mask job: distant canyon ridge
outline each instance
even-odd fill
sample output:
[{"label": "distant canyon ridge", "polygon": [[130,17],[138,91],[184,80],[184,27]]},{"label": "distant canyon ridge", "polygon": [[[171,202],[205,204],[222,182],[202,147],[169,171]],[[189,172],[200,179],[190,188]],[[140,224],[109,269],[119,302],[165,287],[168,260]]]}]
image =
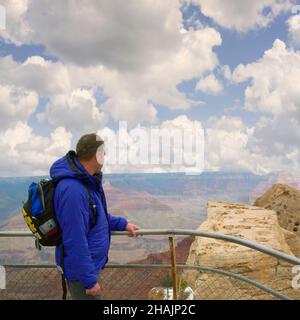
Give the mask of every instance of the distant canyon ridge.
[{"label": "distant canyon ridge", "polygon": [[[206,207],[207,201],[222,201],[251,204],[274,184],[279,182],[288,184],[293,187],[300,187],[300,178],[290,176],[286,174],[275,174],[267,176],[259,176],[249,173],[204,173],[200,175],[190,176],[178,173],[168,174],[116,174],[104,175],[104,187],[107,197],[109,211],[113,214],[125,216],[129,221],[138,225],[144,229],[172,228],[185,229],[196,229],[207,218]],[[24,178],[0,178],[0,230],[28,230],[20,213],[21,202],[26,198],[28,185],[33,181],[37,181],[41,177],[26,177]],[[110,262],[125,262],[146,258],[149,253],[157,253],[168,249],[168,243],[166,237],[158,236],[145,236],[134,239],[122,236],[113,237],[110,253]],[[54,262],[52,250],[45,249],[41,252],[35,251],[32,239],[13,239],[3,238],[0,242],[0,263],[25,263]],[[176,243],[184,238],[176,237]],[[295,227],[291,222],[289,228]]]}]

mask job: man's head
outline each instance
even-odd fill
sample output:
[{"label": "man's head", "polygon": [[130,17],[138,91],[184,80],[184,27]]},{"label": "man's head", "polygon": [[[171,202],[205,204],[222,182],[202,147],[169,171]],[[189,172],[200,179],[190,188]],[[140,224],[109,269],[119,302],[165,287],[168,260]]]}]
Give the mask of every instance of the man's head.
[{"label": "man's head", "polygon": [[76,146],[76,150],[77,158],[88,171],[88,172],[92,174],[101,172],[101,169],[103,165],[105,152],[104,149],[104,142],[99,136],[94,133],[90,133],[92,134],[87,134],[82,136],[79,140]]}]

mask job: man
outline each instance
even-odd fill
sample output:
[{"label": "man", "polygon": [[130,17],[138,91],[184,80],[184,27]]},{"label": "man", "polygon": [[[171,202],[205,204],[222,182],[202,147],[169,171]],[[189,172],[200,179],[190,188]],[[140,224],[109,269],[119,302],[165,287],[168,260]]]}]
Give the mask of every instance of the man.
[{"label": "man", "polygon": [[71,151],[65,156],[57,160],[50,168],[50,176],[57,184],[54,196],[54,206],[59,224],[62,231],[62,245],[56,246],[56,259],[57,265],[63,264],[64,273],[72,299],[87,300],[99,299],[102,287],[99,273],[107,263],[111,237],[111,231],[126,231],[130,232],[129,236],[136,237],[135,231],[139,229],[136,225],[128,223],[125,218],[111,215],[107,210],[105,194],[102,185],[102,170],[104,155],[104,142],[94,133],[82,136],[77,143],[76,152]]}]

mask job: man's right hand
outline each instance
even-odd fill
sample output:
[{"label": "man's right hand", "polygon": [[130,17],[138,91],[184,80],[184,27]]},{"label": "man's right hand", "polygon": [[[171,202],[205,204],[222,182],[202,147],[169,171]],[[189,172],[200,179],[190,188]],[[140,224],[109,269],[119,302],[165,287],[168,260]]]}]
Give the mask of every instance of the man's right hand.
[{"label": "man's right hand", "polygon": [[96,283],[92,288],[88,289],[86,289],[86,294],[88,295],[95,296],[100,294],[102,289],[102,284]]}]

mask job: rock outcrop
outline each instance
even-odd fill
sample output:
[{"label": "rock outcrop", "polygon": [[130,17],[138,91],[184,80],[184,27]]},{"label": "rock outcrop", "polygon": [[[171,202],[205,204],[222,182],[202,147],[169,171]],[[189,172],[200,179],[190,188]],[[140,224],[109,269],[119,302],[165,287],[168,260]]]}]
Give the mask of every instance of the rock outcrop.
[{"label": "rock outcrop", "polygon": [[300,238],[300,190],[281,184],[276,184],[264,194],[255,201],[254,205],[268,209],[275,210],[277,213],[279,222],[282,227],[287,230],[294,233]]},{"label": "rock outcrop", "polygon": [[[291,282],[294,275],[292,271],[292,265],[288,263],[252,249],[232,243],[208,238],[196,237],[190,248],[189,256],[186,262],[188,264],[205,266],[232,272],[252,279],[291,297],[300,299],[300,292],[293,289]],[[292,251],[287,240],[292,234],[280,227],[275,211],[253,206],[222,202],[209,202],[207,209],[208,218],[197,230],[202,231],[210,231],[230,235],[262,244],[268,247],[293,255]],[[272,296],[239,280],[222,275],[205,271],[184,270],[183,277],[195,292],[195,299],[272,299]]]}]

